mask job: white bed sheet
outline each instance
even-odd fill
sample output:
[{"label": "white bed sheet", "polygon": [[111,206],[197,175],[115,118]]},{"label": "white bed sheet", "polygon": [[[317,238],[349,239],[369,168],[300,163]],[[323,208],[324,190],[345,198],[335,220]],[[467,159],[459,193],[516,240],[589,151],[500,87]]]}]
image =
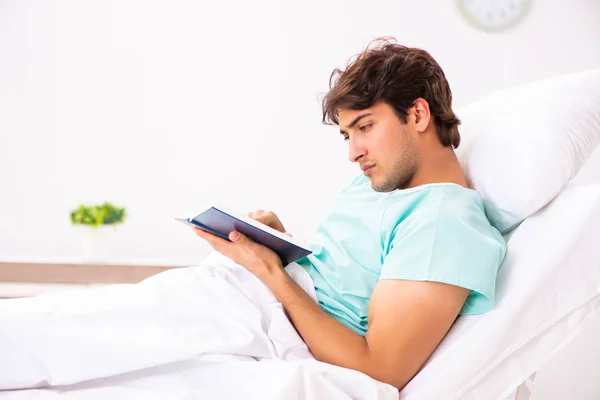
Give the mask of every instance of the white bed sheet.
[{"label": "white bed sheet", "polygon": [[499,273],[496,308],[490,312],[479,316],[464,316],[459,319],[426,365],[401,393],[400,398],[406,400],[447,399],[503,399],[569,341],[600,312],[600,247],[597,242],[600,235],[600,185],[568,186],[551,204],[523,222],[512,234],[508,242],[507,257]]},{"label": "white bed sheet", "polygon": [[[135,285],[115,285],[83,291],[45,294],[32,298],[0,301],[0,390],[0,399],[53,399],[60,397],[83,399],[130,399],[134,398],[197,399],[257,398],[264,399],[302,398],[309,399],[397,399],[399,393],[394,387],[374,380],[359,372],[319,362],[314,359],[270,291],[255,276],[218,253],[213,253],[198,267],[166,271]],[[308,273],[294,262],[287,267],[288,273],[316,300],[316,296]]]},{"label": "white bed sheet", "polygon": [[[499,275],[498,306],[486,315],[461,317],[440,346],[421,371],[398,396],[403,400],[449,399],[503,399],[573,337],[600,309],[600,248],[595,241],[600,235],[600,185],[567,188],[547,207],[525,221],[514,233],[509,241],[507,258]],[[267,399],[291,399],[398,398],[388,388],[357,372],[327,365],[302,356],[302,348],[297,348],[298,357],[284,357],[287,361],[279,360],[256,362],[253,357],[204,354],[154,367],[103,378],[46,389],[34,389],[0,392],[1,400],[70,398],[83,399],[224,399],[228,398]],[[189,293],[177,293],[184,297]]]}]

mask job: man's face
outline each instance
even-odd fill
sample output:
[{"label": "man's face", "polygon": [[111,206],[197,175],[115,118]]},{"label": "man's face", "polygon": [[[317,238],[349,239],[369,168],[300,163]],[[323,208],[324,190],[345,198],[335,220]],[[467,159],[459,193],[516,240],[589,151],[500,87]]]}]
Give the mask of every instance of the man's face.
[{"label": "man's face", "polygon": [[357,162],[366,176],[370,179],[372,188],[379,192],[389,192],[407,185],[416,173],[420,154],[418,138],[413,115],[407,115],[407,124],[403,124],[391,106],[384,102],[378,102],[372,107],[362,110],[339,109],[339,121],[340,131],[349,142],[349,158],[351,162]]}]

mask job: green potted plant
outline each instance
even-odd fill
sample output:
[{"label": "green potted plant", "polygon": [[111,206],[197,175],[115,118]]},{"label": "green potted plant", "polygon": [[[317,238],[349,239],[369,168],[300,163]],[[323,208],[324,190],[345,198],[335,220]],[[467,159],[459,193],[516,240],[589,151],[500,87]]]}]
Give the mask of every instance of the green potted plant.
[{"label": "green potted plant", "polygon": [[76,227],[81,246],[82,257],[84,261],[105,262],[109,260],[111,256],[111,249],[114,243],[117,227],[125,222],[126,216],[126,208],[118,207],[109,202],[105,202],[101,204],[91,205],[80,205],[71,211],[70,216],[70,220],[74,227]]},{"label": "green potted plant", "polygon": [[124,223],[126,212],[125,208],[121,208],[114,206],[111,202],[106,202],[99,205],[90,205],[92,206],[81,205],[70,213],[70,217],[72,224],[88,225],[92,228],[108,225],[114,225]]}]

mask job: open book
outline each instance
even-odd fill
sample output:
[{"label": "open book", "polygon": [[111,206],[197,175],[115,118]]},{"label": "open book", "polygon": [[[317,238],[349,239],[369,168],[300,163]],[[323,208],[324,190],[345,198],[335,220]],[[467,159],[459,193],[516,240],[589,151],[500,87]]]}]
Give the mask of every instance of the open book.
[{"label": "open book", "polygon": [[177,220],[189,226],[196,227],[227,240],[230,233],[235,230],[245,235],[254,241],[267,247],[279,255],[284,266],[305,256],[311,253],[311,250],[306,247],[293,238],[282,233],[249,217],[243,216],[231,210],[226,209],[223,205],[210,207],[194,217],[190,218],[174,218]]}]

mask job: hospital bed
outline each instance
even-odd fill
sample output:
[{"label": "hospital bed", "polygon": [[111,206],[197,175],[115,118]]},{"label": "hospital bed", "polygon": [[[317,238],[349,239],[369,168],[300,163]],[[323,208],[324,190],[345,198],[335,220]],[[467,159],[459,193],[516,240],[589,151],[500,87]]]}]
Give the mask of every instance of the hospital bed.
[{"label": "hospital bed", "polygon": [[[600,236],[600,185],[574,185],[566,188],[546,207],[527,219],[507,235],[508,245],[507,258],[499,273],[497,307],[484,315],[460,317],[437,350],[418,374],[398,396],[403,400],[440,399],[528,399],[526,381],[547,361],[595,318],[600,314],[600,248],[597,241]],[[250,390],[245,398],[280,398],[284,394],[291,396],[286,398],[324,398],[315,380],[322,377],[314,374],[312,364],[294,364],[291,370],[277,363],[239,363],[238,368],[206,371],[205,363],[191,359],[116,376],[46,389],[0,392],[0,399],[37,398],[117,399],[154,398],[185,399],[202,393],[202,398],[234,398],[238,392],[224,390],[222,382],[241,381],[240,374],[261,373],[261,377],[254,377],[254,382],[260,382],[260,390]],[[390,398],[378,394],[373,397],[368,393],[353,398]],[[278,381],[279,390],[273,390],[272,380]],[[206,372],[215,380],[206,380]]]},{"label": "hospital bed", "polygon": [[[467,141],[460,158],[471,184],[481,193],[492,219],[501,227],[508,244],[507,256],[498,274],[496,307],[489,313],[459,317],[443,341],[420,371],[400,393],[357,372],[323,364],[306,357],[301,344],[290,347],[297,355],[284,362],[255,362],[257,357],[212,354],[186,353],[188,346],[201,346],[174,325],[196,323],[186,315],[174,313],[186,305],[186,283],[192,279],[180,279],[176,296],[167,297],[173,301],[182,301],[169,309],[159,309],[162,324],[143,326],[149,336],[130,341],[113,336],[116,353],[108,358],[135,365],[135,361],[120,354],[144,341],[146,353],[130,353],[152,358],[152,351],[163,351],[149,326],[165,328],[161,334],[183,340],[180,347],[170,339],[166,341],[172,353],[179,352],[180,358],[159,365],[103,375],[97,379],[78,379],[89,375],[85,369],[98,369],[98,365],[89,365],[84,361],[108,359],[102,348],[77,364],[77,354],[65,355],[65,365],[53,361],[64,377],[76,376],[71,382],[57,374],[59,384],[48,387],[49,381],[41,381],[38,389],[17,390],[19,386],[20,371],[28,371],[45,377],[52,366],[19,358],[21,364],[2,369],[7,376],[0,376],[0,388],[13,390],[0,391],[0,400],[25,398],[130,399],[248,398],[275,399],[283,398],[330,399],[346,398],[420,400],[431,399],[524,400],[528,398],[528,385],[538,369],[600,315],[600,184],[566,184],[575,175],[600,139],[599,91],[589,90],[595,103],[578,102],[578,111],[587,104],[593,104],[594,137],[579,146],[571,135],[564,142],[576,146],[563,157],[569,165],[569,171],[562,175],[551,170],[561,162],[558,155],[531,167],[518,166],[522,181],[511,181],[510,185],[528,184],[536,196],[530,198],[525,190],[502,193],[502,179],[510,173],[486,176],[483,184],[477,174],[492,170],[487,163],[496,156],[485,156],[486,148]],[[185,271],[166,271],[126,290],[115,287],[102,288],[104,294],[122,295],[128,291],[139,290],[136,307],[144,307],[144,301],[159,305],[161,281],[170,289],[168,278]],[[108,321],[119,321],[111,312],[109,297],[98,294],[96,299],[87,299],[95,314],[82,312],[75,303],[69,306],[79,312],[78,318],[94,326],[92,315],[101,315]],[[18,358],[6,341],[9,336],[27,346],[28,342],[0,323],[0,350],[4,344],[4,363]],[[23,315],[40,309],[35,302],[12,302],[10,310],[0,310],[16,321]],[[41,355],[59,357],[39,343],[30,342],[31,359]],[[555,179],[546,181],[538,170],[530,176],[538,180],[529,182],[527,174],[539,166]],[[43,317],[45,323],[59,321],[54,309]],[[65,322],[59,327],[67,333],[82,328]],[[85,335],[102,337],[98,327],[79,338],[94,341]],[[501,204],[521,204],[506,214]],[[600,69],[594,73],[594,81],[600,89]],[[287,346],[295,340],[290,336],[279,344]],[[277,305],[267,299],[265,304],[277,311]],[[547,198],[540,200],[539,195],[549,187]],[[250,339],[230,337],[224,342]],[[502,113],[501,107],[491,107],[495,113]],[[465,130],[473,129],[466,118]],[[30,324],[31,330],[42,325]],[[23,328],[20,333],[31,334]],[[531,93],[540,92],[537,86]],[[554,93],[557,87],[549,85]]]}]

